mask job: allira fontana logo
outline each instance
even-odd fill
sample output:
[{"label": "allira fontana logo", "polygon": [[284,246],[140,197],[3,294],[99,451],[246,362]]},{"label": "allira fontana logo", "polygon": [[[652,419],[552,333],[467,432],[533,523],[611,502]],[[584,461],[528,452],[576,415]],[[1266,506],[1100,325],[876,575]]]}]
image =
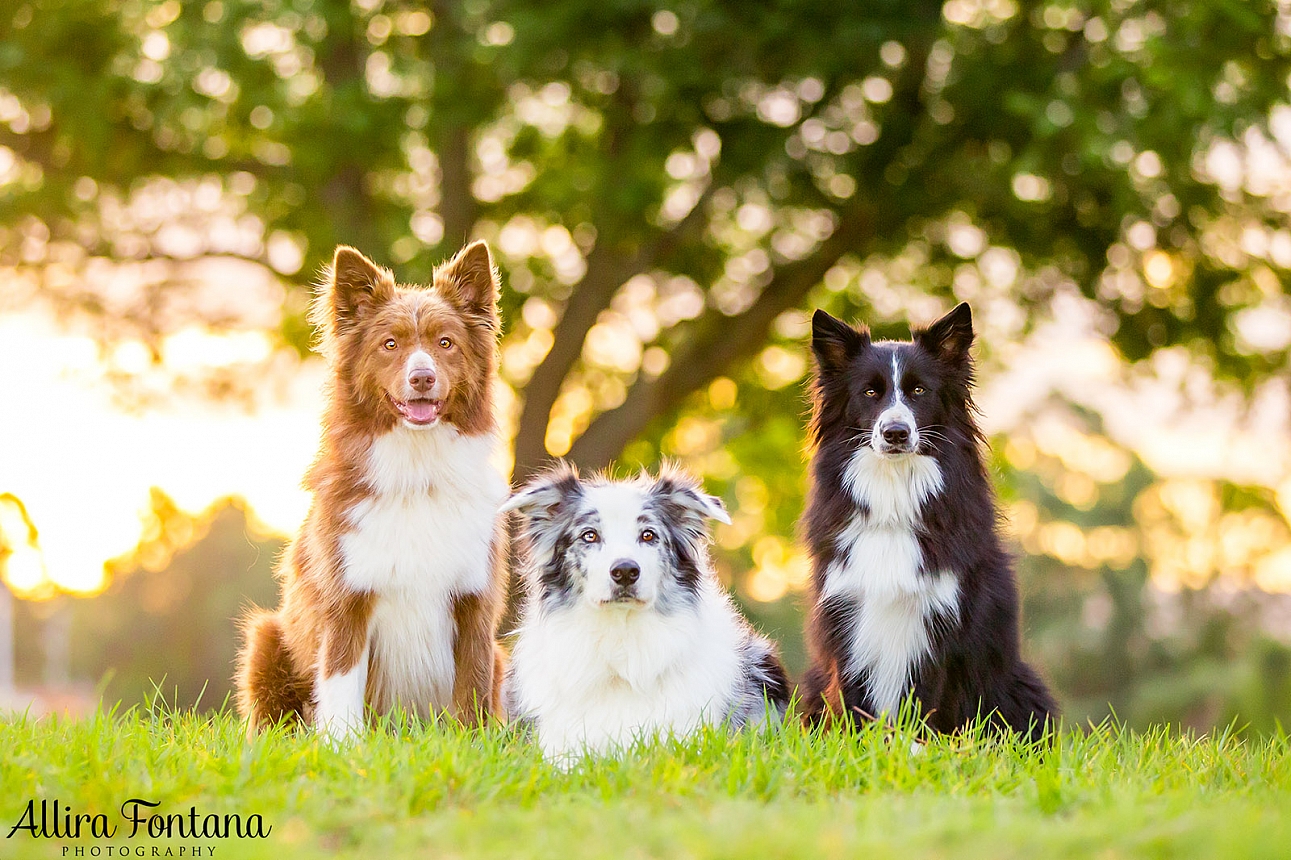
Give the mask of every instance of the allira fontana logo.
[{"label": "allira fontana logo", "polygon": [[9,830],[6,838],[13,838],[23,832],[36,839],[110,839],[120,836],[125,838],[174,839],[192,840],[266,838],[273,830],[259,813],[200,813],[194,805],[185,812],[164,813],[157,811],[161,803],[132,797],[123,803],[115,820],[105,813],[79,813],[55,799],[29,800],[18,819]]}]

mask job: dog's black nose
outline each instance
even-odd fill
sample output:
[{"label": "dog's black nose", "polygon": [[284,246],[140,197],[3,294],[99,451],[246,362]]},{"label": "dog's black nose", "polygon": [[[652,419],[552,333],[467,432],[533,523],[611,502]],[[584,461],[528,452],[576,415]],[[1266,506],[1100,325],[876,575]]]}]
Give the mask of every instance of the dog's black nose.
[{"label": "dog's black nose", "polygon": [[432,389],[436,381],[436,377],[433,371],[427,368],[419,368],[410,372],[408,378],[408,383],[413,389],[419,393],[427,393]]},{"label": "dog's black nose", "polygon": [[611,577],[615,584],[621,586],[630,586],[638,580],[640,572],[640,566],[634,561],[622,559],[615,562],[610,572]]},{"label": "dog's black nose", "polygon": [[904,446],[909,443],[910,435],[910,431],[905,425],[894,425],[886,428],[882,431],[882,439],[888,444],[894,446]]}]

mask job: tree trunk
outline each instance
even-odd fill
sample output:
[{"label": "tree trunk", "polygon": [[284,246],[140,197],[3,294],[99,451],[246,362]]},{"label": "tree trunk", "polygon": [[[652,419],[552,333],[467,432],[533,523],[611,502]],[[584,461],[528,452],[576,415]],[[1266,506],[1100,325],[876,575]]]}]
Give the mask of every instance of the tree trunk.
[{"label": "tree trunk", "polygon": [[438,146],[438,157],[440,169],[440,196],[439,213],[443,223],[443,241],[449,254],[468,241],[478,216],[479,205],[471,189],[472,179],[470,171],[470,129],[458,124],[444,130]]}]

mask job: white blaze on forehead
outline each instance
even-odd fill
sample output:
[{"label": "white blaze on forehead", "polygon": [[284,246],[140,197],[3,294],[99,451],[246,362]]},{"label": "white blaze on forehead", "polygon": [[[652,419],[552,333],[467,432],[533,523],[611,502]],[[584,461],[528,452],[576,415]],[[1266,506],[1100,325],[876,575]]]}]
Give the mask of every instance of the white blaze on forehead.
[{"label": "white blaze on forehead", "polygon": [[639,532],[638,519],[645,510],[646,496],[641,490],[629,484],[613,483],[588,488],[586,492],[587,507],[597,513],[600,521],[599,529],[603,543],[607,546],[627,543],[634,546]]},{"label": "white blaze on forehead", "polygon": [[904,401],[901,388],[902,370],[898,352],[894,350],[892,356],[892,375],[893,403],[884,410],[875,421],[874,431],[871,435],[871,444],[877,451],[882,442],[882,431],[887,428],[897,426],[905,426],[910,431],[912,442],[916,447],[918,443],[917,424],[914,414]]}]

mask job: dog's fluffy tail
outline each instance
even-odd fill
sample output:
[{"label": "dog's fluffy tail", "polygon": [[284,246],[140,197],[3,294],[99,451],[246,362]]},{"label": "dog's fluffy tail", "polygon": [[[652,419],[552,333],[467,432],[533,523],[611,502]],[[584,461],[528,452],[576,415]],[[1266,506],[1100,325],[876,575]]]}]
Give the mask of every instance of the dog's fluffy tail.
[{"label": "dog's fluffy tail", "polygon": [[1012,730],[1033,743],[1041,741],[1052,734],[1057,727],[1059,712],[1057,705],[1046,685],[1037,673],[1027,664],[1019,662],[1010,681],[995,694],[993,703],[997,718]]},{"label": "dog's fluffy tail", "polygon": [[281,623],[278,614],[255,608],[246,618],[243,625],[244,645],[238,656],[237,671],[237,705],[240,714],[248,720],[248,737],[263,728],[282,722],[304,721],[310,694],[310,683],[297,674],[283,638]]}]

